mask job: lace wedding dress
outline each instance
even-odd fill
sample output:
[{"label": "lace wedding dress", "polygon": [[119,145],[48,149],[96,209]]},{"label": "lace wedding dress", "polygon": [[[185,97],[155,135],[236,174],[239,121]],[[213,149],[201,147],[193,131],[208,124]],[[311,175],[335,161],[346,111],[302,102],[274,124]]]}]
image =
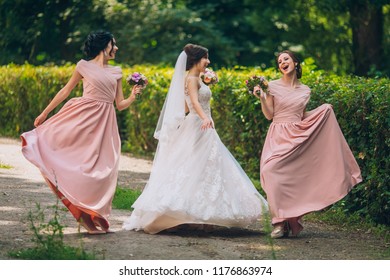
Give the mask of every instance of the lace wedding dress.
[{"label": "lace wedding dress", "polygon": [[[215,129],[200,130],[202,122],[191,103],[190,97],[186,94],[185,99],[190,111],[170,138],[169,142],[159,142],[150,178],[141,195],[133,205],[134,210],[122,227],[127,230],[141,230],[153,234],[180,224],[209,224],[230,227],[245,227],[257,221],[268,208],[267,202],[258,192],[242,168],[221,141]],[[200,88],[198,94],[199,101],[204,111],[211,119],[210,104],[211,92],[208,86],[200,82]]]}]

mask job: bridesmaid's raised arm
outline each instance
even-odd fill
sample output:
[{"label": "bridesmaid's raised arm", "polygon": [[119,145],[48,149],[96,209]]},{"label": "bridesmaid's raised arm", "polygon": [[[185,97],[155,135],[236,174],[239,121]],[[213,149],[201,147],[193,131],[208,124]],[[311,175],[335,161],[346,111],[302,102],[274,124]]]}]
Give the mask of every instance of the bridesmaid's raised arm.
[{"label": "bridesmaid's raised arm", "polygon": [[43,111],[35,120],[34,122],[34,126],[36,127],[43,123],[52,110],[53,110],[69,96],[71,92],[74,88],[80,81],[83,78],[81,74],[76,70],[75,70],[67,84],[60,90],[49,104]]},{"label": "bridesmaid's raised arm", "polygon": [[123,93],[122,85],[122,81],[118,79],[118,83],[116,96],[115,100],[117,109],[120,111],[121,111],[127,108],[133,103],[136,98],[136,95],[141,93],[142,87],[143,86],[135,85],[133,86],[132,91],[129,97],[125,99]]}]

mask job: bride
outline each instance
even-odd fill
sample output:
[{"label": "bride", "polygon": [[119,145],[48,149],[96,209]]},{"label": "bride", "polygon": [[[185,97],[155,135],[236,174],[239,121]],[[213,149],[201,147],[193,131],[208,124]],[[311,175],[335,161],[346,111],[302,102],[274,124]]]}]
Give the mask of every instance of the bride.
[{"label": "bride", "polygon": [[152,234],[183,224],[215,225],[229,227],[244,227],[259,220],[262,214],[263,210],[268,211],[268,204],[258,192],[239,164],[223,144],[214,128],[214,124],[211,116],[210,107],[211,92],[208,86],[201,81],[200,76],[210,62],[207,49],[199,45],[187,44],[177,60],[174,73],[166,100],[162,109],[154,136],[159,140],[149,180],[142,193],[132,206],[134,210],[129,218],[123,223],[123,228],[127,230],[140,230]]}]

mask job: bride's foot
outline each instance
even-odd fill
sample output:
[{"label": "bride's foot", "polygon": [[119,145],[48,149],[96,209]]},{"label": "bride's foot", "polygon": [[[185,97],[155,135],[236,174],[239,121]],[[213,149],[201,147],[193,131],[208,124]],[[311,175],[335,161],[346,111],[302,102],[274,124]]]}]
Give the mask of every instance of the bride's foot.
[{"label": "bride's foot", "polygon": [[180,225],[172,227],[164,230],[166,231],[164,232],[171,233],[175,233],[179,231],[181,227],[180,226]]},{"label": "bride's foot", "polygon": [[188,230],[190,230],[199,231],[204,230],[204,224],[186,224]]},{"label": "bride's foot", "polygon": [[271,238],[277,239],[278,238],[287,237],[289,234],[289,229],[288,224],[287,222],[283,222],[274,225],[274,228],[271,233]]},{"label": "bride's foot", "polygon": [[215,231],[216,230],[216,226],[209,224],[205,224],[203,228],[203,229],[206,233],[210,233]]}]

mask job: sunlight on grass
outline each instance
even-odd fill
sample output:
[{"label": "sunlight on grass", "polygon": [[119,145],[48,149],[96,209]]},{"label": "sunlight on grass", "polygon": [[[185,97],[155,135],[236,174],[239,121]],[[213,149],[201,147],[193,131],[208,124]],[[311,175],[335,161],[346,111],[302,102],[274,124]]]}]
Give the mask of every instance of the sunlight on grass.
[{"label": "sunlight on grass", "polygon": [[138,198],[142,191],[140,190],[135,190],[126,188],[122,188],[118,186],[115,193],[112,205],[113,205],[113,208],[120,209],[132,210],[131,206],[136,200]]}]

